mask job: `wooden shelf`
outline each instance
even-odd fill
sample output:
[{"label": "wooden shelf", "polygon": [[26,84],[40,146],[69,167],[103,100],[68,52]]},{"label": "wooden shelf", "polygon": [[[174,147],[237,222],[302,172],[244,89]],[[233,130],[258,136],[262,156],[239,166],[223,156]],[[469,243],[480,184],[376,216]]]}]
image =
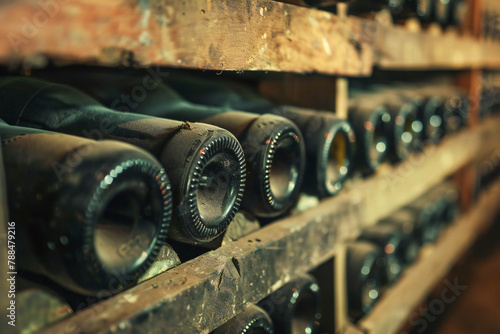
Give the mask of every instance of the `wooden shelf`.
[{"label": "wooden shelf", "polygon": [[[361,36],[363,21],[352,19],[344,21],[328,13],[270,1],[196,0],[155,2],[112,0],[108,1],[76,0],[59,5],[59,10],[24,44],[19,44],[17,52],[6,37],[0,41],[0,60],[4,61],[26,59],[36,61],[41,54],[75,63],[95,63],[107,65],[128,64],[155,65],[217,70],[248,70],[310,72],[316,71],[332,74],[355,75],[369,75],[372,67],[372,51],[367,40]],[[22,17],[30,19],[42,10],[36,0],[25,0],[0,5],[1,35],[23,37]]]},{"label": "wooden shelf", "polygon": [[369,225],[388,215],[394,210],[414,199],[466,164],[488,154],[498,147],[500,140],[500,117],[495,117],[472,129],[465,130],[447,139],[437,147],[430,147],[419,156],[414,156],[398,166],[364,181],[354,184],[336,197],[324,200],[317,207],[269,225],[243,239],[230,244],[185,263],[116,296],[83,310],[66,320],[48,329],[45,333],[100,332],[111,328],[113,332],[132,333],[137,324],[143,331],[168,329],[169,333],[209,332],[242,310],[249,303],[255,303],[290,280],[295,274],[310,270],[333,256],[338,246],[356,236],[362,226]]},{"label": "wooden shelf", "polygon": [[43,66],[49,58],[61,64],[135,65],[139,66],[156,65],[197,69],[244,71],[275,71],[305,73],[310,72],[350,76],[369,76],[374,66],[391,69],[431,69],[500,68],[500,44],[491,44],[451,34],[437,35],[426,32],[414,33],[400,27],[390,26],[384,27],[374,22],[353,17],[343,18],[321,11],[271,1],[195,0],[158,2],[122,0],[99,1],[95,0],[76,0],[69,2],[50,0],[43,2],[51,5],[43,7],[37,0],[22,0],[14,2],[5,1],[0,3],[0,34],[7,37],[0,41],[0,62],[7,65],[22,63],[31,66]]},{"label": "wooden shelf", "polygon": [[416,33],[408,31],[402,27],[378,27],[373,43],[376,55],[374,64],[381,68],[388,69],[420,70],[443,69],[492,69],[500,67],[500,44],[483,41],[470,37],[461,37],[452,32],[439,34],[421,33]]},{"label": "wooden shelf", "polygon": [[[7,66],[44,67],[50,59],[58,65],[81,64],[112,66],[160,66],[222,71],[263,71],[309,73],[359,77],[371,75],[374,67],[390,70],[470,69],[463,85],[473,97],[478,90],[480,70],[500,70],[500,43],[436,30],[413,32],[401,26],[385,25],[354,17],[342,18],[326,12],[272,1],[196,0],[175,1],[97,0],[21,0],[17,1],[0,1],[0,33],[7,38],[0,39],[0,65]],[[273,223],[240,240],[194,259],[117,295],[78,312],[69,318],[48,328],[44,333],[81,333],[108,332],[165,331],[169,333],[209,332],[245,308],[248,303],[255,303],[292,279],[295,274],[310,270],[335,256],[337,269],[345,267],[342,258],[345,243],[358,235],[361,228],[371,225],[419,196],[451,174],[461,175],[465,181],[460,190],[463,196],[473,183],[472,162],[490,153],[500,145],[500,116],[476,125],[477,111],[471,110],[471,125],[475,126],[449,138],[438,146],[430,146],[423,153],[411,156],[398,166],[385,168],[366,180],[350,180],[339,196],[322,201],[317,207]],[[406,272],[400,281],[385,294],[372,313],[353,326],[346,321],[345,296],[336,297],[337,312],[347,333],[394,333],[474,239],[497,205],[492,201],[500,196],[500,186],[496,185],[472,211],[450,228],[435,247],[431,256],[423,258]],[[346,109],[347,88],[343,78],[324,78],[332,81],[337,92],[336,112]],[[336,279],[336,289],[345,293],[345,282]]]}]

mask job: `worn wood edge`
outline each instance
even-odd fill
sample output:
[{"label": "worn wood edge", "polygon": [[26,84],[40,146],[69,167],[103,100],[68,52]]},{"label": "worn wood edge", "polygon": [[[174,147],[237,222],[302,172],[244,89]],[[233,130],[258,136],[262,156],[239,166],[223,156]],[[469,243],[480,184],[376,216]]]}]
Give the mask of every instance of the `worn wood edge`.
[{"label": "worn wood edge", "polygon": [[[496,117],[472,130],[466,130],[443,143],[427,156],[423,163],[415,168],[415,174],[408,175],[408,180],[397,184],[392,188],[383,188],[379,185],[387,181],[381,176],[372,178],[359,185],[360,191],[346,191],[334,198],[325,200],[317,207],[267,226],[243,239],[220,248],[170,270],[114,297],[83,310],[66,320],[47,329],[44,333],[88,333],[101,332],[111,327],[111,332],[132,333],[133,324],[140,324],[141,330],[168,329],[170,333],[208,332],[243,310],[248,303],[255,303],[287,282],[296,274],[308,271],[333,256],[337,245],[358,235],[361,226],[373,223],[366,220],[366,213],[377,219],[387,216],[391,211],[412,200],[468,162],[490,152],[498,146],[500,118]],[[420,181],[417,177],[433,166],[435,170],[432,176],[427,174]],[[445,157],[452,160],[438,169]],[[143,315],[144,310],[151,311],[151,316]],[[403,166],[394,168],[393,173],[397,173]]]},{"label": "worn wood edge", "polygon": [[209,0],[163,1],[117,0],[112,1],[76,0],[69,2],[61,0],[0,2],[0,32],[5,38],[0,41],[0,62],[6,64],[23,63],[30,66],[44,66],[49,58],[62,63],[80,63],[110,66],[124,65],[147,66],[155,65],[195,69],[205,69],[223,71],[272,71],[305,73],[316,72],[333,75],[356,76],[369,76],[374,65],[386,69],[454,69],[475,68],[500,69],[500,44],[449,33],[437,35],[426,32],[412,32],[398,26],[383,26],[374,21],[352,17],[341,18],[327,12],[271,1],[231,0],[213,1]]},{"label": "worn wood edge", "polygon": [[342,331],[337,333],[342,334],[366,334],[366,332],[362,331],[362,329],[351,324],[350,324]]},{"label": "worn wood edge", "polygon": [[335,256],[334,288],[335,326],[335,333],[341,333],[349,325],[348,321],[347,299],[348,301],[347,288],[346,259],[346,247],[345,243],[338,246]]},{"label": "worn wood edge", "polygon": [[491,69],[500,68],[500,60],[498,56],[500,49],[500,43],[486,43],[477,38],[444,33],[439,35],[435,35],[424,32],[415,33],[401,27],[376,25],[373,29],[375,56],[375,65],[383,69],[423,70],[440,69],[465,69],[469,68],[478,69]]},{"label": "worn wood edge", "polygon": [[356,18],[340,19],[331,13],[271,1],[231,0],[142,1],[136,0],[110,1],[76,0],[69,2],[61,0],[46,0],[52,7],[46,8],[35,0],[0,3],[0,35],[7,37],[0,40],[0,62],[7,63],[23,61],[33,65],[43,65],[47,57],[74,63],[94,63],[109,66],[124,64],[142,66],[155,65],[214,70],[251,71],[316,72],[357,76],[370,74],[373,66],[373,54],[371,42],[365,34],[364,21]]},{"label": "worn wood edge", "polygon": [[418,319],[418,312],[415,311],[434,287],[443,279],[462,254],[470,247],[484,228],[491,224],[494,216],[499,211],[498,202],[500,195],[500,182],[496,182],[494,186],[486,191],[474,208],[465,214],[442,235],[430,254],[413,266],[407,269],[398,283],[387,291],[369,315],[360,321],[359,327],[370,334],[386,334],[397,333],[410,318]]}]

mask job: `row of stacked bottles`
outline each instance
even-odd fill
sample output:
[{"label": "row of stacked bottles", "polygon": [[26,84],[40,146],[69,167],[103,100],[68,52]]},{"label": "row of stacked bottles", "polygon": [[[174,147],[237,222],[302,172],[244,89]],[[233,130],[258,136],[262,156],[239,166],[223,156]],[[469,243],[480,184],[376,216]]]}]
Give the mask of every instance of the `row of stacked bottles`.
[{"label": "row of stacked bottles", "polygon": [[[411,85],[354,87],[351,91],[348,120],[329,112],[273,104],[244,83],[211,80],[181,72],[164,74],[161,69],[117,70],[90,68],[65,68],[34,73],[36,77],[0,76],[0,134],[5,168],[10,219],[17,224],[18,272],[28,288],[35,285],[48,289],[60,299],[68,313],[119,292],[158,273],[224,244],[290,213],[302,192],[322,198],[337,195],[350,175],[371,175],[382,163],[396,163],[459,130],[467,121],[467,100],[462,92],[450,86]],[[349,288],[350,308],[366,313],[365,304],[377,299],[382,285],[394,281],[395,260],[375,261],[382,272],[378,287],[368,291],[368,302],[359,268],[361,257],[381,258],[385,248],[368,236],[387,233],[415,239],[407,230],[384,223],[362,233],[366,250],[358,250],[358,243],[353,243],[348,273],[360,276],[348,279],[357,284]],[[318,310],[309,321],[299,320],[304,328],[316,328]],[[297,318],[277,310],[283,320]],[[423,233],[428,227],[414,227],[415,233]],[[399,271],[408,263],[398,261]],[[271,313],[272,322],[283,323]],[[316,296],[320,289],[308,288]],[[413,212],[426,211],[422,205]],[[307,300],[317,305],[316,297]],[[98,295],[104,290],[108,292],[104,297]]]},{"label": "row of stacked bottles", "polygon": [[[346,272],[348,315],[351,321],[356,322],[368,314],[385,291],[398,281],[406,269],[418,259],[420,250],[424,246],[435,243],[448,226],[455,221],[459,213],[459,199],[458,192],[452,182],[447,181],[438,185],[410,204],[399,209],[375,224],[362,230],[359,236],[347,245],[346,254]],[[213,333],[269,333],[288,334],[319,333],[322,315],[321,300],[324,296],[316,279],[308,274],[295,278],[257,304],[257,307],[253,305],[217,329]]]}]

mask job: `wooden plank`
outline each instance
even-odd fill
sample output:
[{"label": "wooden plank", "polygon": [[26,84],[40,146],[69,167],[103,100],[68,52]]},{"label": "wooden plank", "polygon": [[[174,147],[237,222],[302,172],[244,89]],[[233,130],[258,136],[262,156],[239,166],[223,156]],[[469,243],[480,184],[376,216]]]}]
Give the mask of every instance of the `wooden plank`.
[{"label": "wooden plank", "polygon": [[402,69],[409,70],[438,69],[493,68],[500,68],[500,47],[498,43],[484,43],[474,38],[465,36],[460,37],[452,32],[435,35],[427,33],[416,33],[408,31],[402,27],[392,26],[384,27],[374,25],[374,47],[377,55],[375,63],[383,69]]},{"label": "wooden plank", "polygon": [[471,245],[481,231],[491,223],[499,209],[498,202],[500,195],[500,184],[498,181],[495,186],[488,190],[475,207],[445,232],[430,254],[407,270],[399,282],[387,291],[370,314],[365,317],[358,325],[370,334],[387,334],[398,333],[399,329],[404,325],[415,310],[424,300],[431,290],[444,277],[459,258]]},{"label": "wooden plank", "polygon": [[423,156],[408,175],[407,167],[403,164],[392,170],[391,174],[405,175],[401,181],[389,184],[386,175],[376,176],[337,196],[323,201],[316,207],[269,225],[243,239],[222,247],[181,265],[116,296],[81,311],[70,318],[46,330],[45,333],[88,333],[101,332],[111,327],[111,332],[132,333],[134,325],[140,326],[142,331],[166,330],[170,333],[207,333],[244,309],[245,305],[256,302],[290,280],[295,274],[310,270],[333,256],[339,244],[358,235],[360,225],[375,222],[400,206],[412,200],[466,163],[497,148],[500,142],[500,116],[473,130],[463,131]]},{"label": "wooden plank", "polygon": [[[172,0],[156,1],[116,0],[107,1],[85,0],[64,1],[60,0],[0,2],[0,35],[8,37],[0,40],[0,62],[25,60],[35,65],[44,63],[43,55],[73,63],[94,63],[106,65],[160,65],[189,68],[238,71],[247,70],[306,72],[315,71],[332,74],[355,75],[367,75],[371,74],[373,54],[369,41],[364,34],[364,22],[358,19],[342,20],[332,14],[271,1],[195,0],[176,1]],[[49,9],[45,8],[41,3],[53,4]]]},{"label": "wooden plank", "polygon": [[[462,88],[467,93],[469,102],[467,126],[474,127],[478,125],[480,121],[480,110],[482,87],[483,82],[482,77],[482,71],[478,70],[470,70],[458,74],[456,79],[458,86]],[[468,210],[474,204],[474,189],[476,185],[476,165],[472,163],[465,166],[454,175],[454,180],[458,187],[460,195],[460,202],[462,210]],[[470,23],[470,31],[474,32],[474,35],[478,34],[474,27],[477,27],[476,23]],[[469,22],[477,22],[477,16],[467,18]],[[473,12],[477,14],[476,8],[480,5],[481,1],[476,3]],[[468,16],[472,16],[470,12]],[[469,6],[474,5],[469,3]]]},{"label": "wooden plank", "polygon": [[346,247],[344,243],[343,245],[339,245],[335,258],[335,274],[334,287],[335,295],[334,293],[335,317],[335,333],[340,333],[346,330],[349,324],[348,320],[347,299],[348,301],[347,290],[346,258]]},{"label": "wooden plank", "polygon": [[463,28],[464,32],[469,34],[477,38],[481,37],[482,33],[482,29],[484,6],[484,0],[467,0],[467,11]]},{"label": "wooden plank", "polygon": [[327,12],[271,1],[195,0],[173,1],[112,0],[108,1],[82,0],[67,1],[61,0],[0,1],[0,34],[6,37],[0,40],[0,62],[8,65],[22,63],[29,66],[45,66],[48,57],[59,63],[90,63],[110,66],[123,65],[147,66],[154,65],[199,69],[242,71],[278,71],[304,73],[313,72],[350,76],[370,76],[374,64],[383,68],[426,69],[500,68],[500,43],[485,43],[470,37],[461,37],[453,32],[441,35],[428,32],[411,32],[399,26],[382,26],[375,22],[354,17],[341,18]]},{"label": "wooden plank", "polygon": [[348,91],[348,80],[345,78],[339,77],[336,82],[335,107],[335,112],[338,117],[344,119],[348,120],[348,108],[349,104]]},{"label": "wooden plank", "polygon": [[360,329],[361,328],[356,327],[351,324],[347,327],[346,328],[344,331],[338,333],[347,334],[367,334]]}]

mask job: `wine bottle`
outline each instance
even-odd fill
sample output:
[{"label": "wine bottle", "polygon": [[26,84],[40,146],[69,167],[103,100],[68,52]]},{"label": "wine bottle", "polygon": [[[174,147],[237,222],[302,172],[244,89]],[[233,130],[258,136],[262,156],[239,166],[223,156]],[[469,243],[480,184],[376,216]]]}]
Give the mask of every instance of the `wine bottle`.
[{"label": "wine bottle", "polygon": [[256,305],[251,304],[243,311],[218,328],[211,332],[211,334],[274,334],[274,327],[272,321],[267,313]]},{"label": "wine bottle", "polygon": [[379,297],[383,286],[383,278],[386,272],[385,261],[378,247],[371,243],[363,241],[357,241],[347,245],[346,261],[347,271],[348,312],[349,316],[356,320],[369,313],[375,304]]},{"label": "wine bottle", "polygon": [[[181,97],[176,91],[161,83],[162,78],[152,78],[148,72],[121,72],[101,70],[90,73],[78,72],[67,72],[60,76],[52,75],[52,79],[71,83],[97,99],[105,105],[118,110],[135,112],[146,115],[195,122],[200,121],[226,129],[234,135],[242,145],[246,161],[246,186],[242,208],[258,217],[277,217],[288,211],[297,200],[305,169],[305,149],[302,135],[296,125],[283,117],[269,114],[260,115],[252,113],[235,111],[225,108],[207,107],[190,103]],[[137,87],[143,87],[145,94],[135,102],[129,104],[122,98],[132,96]],[[152,88],[146,91],[144,83],[149,78],[147,86]],[[212,203],[211,208],[219,207],[217,203]],[[74,79],[77,74],[78,80]]]},{"label": "wine bottle", "polygon": [[336,195],[342,188],[354,165],[354,157],[356,137],[353,129],[349,121],[341,119],[327,112],[309,110],[288,106],[283,106],[274,108],[276,114],[282,115],[297,124],[304,136],[304,140],[306,147],[306,171],[303,190],[307,193],[324,197]]},{"label": "wine bottle", "polygon": [[484,88],[481,94],[480,103],[480,114],[479,116],[481,120],[492,115],[496,114],[500,112],[500,88],[496,87],[487,87],[489,88]]},{"label": "wine bottle", "polygon": [[451,23],[453,26],[457,26],[459,27],[463,26],[465,21],[466,21],[468,9],[469,6],[467,1],[465,0],[451,0]]},{"label": "wine bottle", "polygon": [[220,128],[204,124],[194,124],[156,118],[130,113],[122,113],[106,108],[90,97],[71,87],[35,79],[5,77],[0,79],[0,100],[5,108],[0,113],[8,123],[42,128],[80,136],[115,139],[131,143],[149,151],[159,158],[171,179],[176,212],[169,233],[169,237],[185,242],[206,242],[213,239],[225,230],[240,205],[244,187],[245,173],[245,162],[241,147],[234,136]]},{"label": "wine bottle", "polygon": [[388,111],[391,115],[391,121],[387,130],[389,133],[389,151],[391,154],[392,160],[396,162],[406,159],[410,153],[416,150],[416,146],[415,144],[416,138],[419,138],[422,127],[421,123],[417,119],[417,112],[415,106],[411,103],[400,101],[400,103],[394,103],[390,102],[386,103]]},{"label": "wine bottle", "polygon": [[433,224],[434,228],[430,231],[432,232],[427,235],[427,242],[431,243],[435,242],[439,237],[442,231],[447,224],[448,203],[442,194],[440,195],[434,194],[431,192],[428,196],[434,198],[433,205],[435,209],[433,220]]},{"label": "wine bottle", "polygon": [[422,125],[417,119],[417,110],[413,103],[407,102],[398,95],[386,90],[377,90],[357,91],[353,90],[352,94],[354,98],[371,100],[385,106],[391,117],[386,128],[388,141],[388,156],[392,162],[397,162],[406,159],[411,152],[415,151],[418,147],[418,139],[421,137]]},{"label": "wine bottle", "polygon": [[408,210],[400,209],[395,211],[388,216],[377,223],[379,225],[388,225],[395,229],[397,229],[402,236],[401,238],[400,247],[402,248],[401,252],[403,259],[402,264],[403,268],[413,263],[417,259],[422,241],[422,230],[417,221],[413,213]]},{"label": "wine bottle", "polygon": [[212,106],[226,107],[238,110],[253,112],[261,114],[270,113],[285,117],[295,123],[303,135],[306,148],[306,166],[305,179],[303,183],[303,191],[322,197],[335,195],[341,190],[352,166],[354,150],[355,135],[349,122],[337,117],[332,113],[290,106],[275,106],[248,87],[240,83],[230,82],[211,81],[185,75],[173,75],[166,77],[168,84],[190,102]]},{"label": "wine bottle", "polygon": [[433,10],[433,0],[355,0],[349,6],[349,14],[358,15],[372,12],[376,12],[384,9],[389,11],[394,20],[405,20],[411,18],[416,18],[423,23],[428,23],[432,20]]},{"label": "wine bottle", "polygon": [[404,236],[401,232],[399,228],[393,225],[383,224],[376,224],[376,225],[368,227],[363,230],[358,238],[358,240],[371,242],[379,247],[385,259],[386,274],[384,274],[383,283],[385,285],[390,285],[396,282],[401,273],[406,261],[406,250],[404,245],[408,240],[404,240]]},{"label": "wine bottle", "polygon": [[422,108],[417,109],[417,117],[423,125],[423,134],[422,138],[434,144],[438,143],[443,139],[445,131],[444,124],[442,119],[443,101],[440,97],[436,96],[425,97],[424,106],[423,104]]},{"label": "wine bottle", "polygon": [[434,15],[434,1],[436,0],[405,0],[407,1],[409,6],[416,12],[418,18],[421,23],[431,23],[433,19]]},{"label": "wine bottle", "polygon": [[356,15],[366,13],[375,12],[379,11],[383,9],[389,10],[393,14],[399,14],[405,10],[404,4],[405,0],[357,0],[352,2],[349,6],[348,10],[349,14]]},{"label": "wine bottle", "polygon": [[435,144],[439,143],[443,138],[445,129],[442,119],[444,104],[444,100],[439,96],[433,95],[432,91],[423,91],[417,87],[399,84],[396,88],[388,86],[378,87],[386,90],[391,89],[394,93],[407,102],[411,103],[415,106],[417,114],[416,119],[420,124],[416,124],[417,128],[421,126],[420,132],[417,131],[416,136],[419,136],[417,143],[422,149],[422,145],[426,142],[429,142]]},{"label": "wine bottle", "polygon": [[349,108],[348,118],[353,128],[356,138],[356,145],[355,162],[358,169],[365,173],[373,172],[381,163],[385,161],[388,151],[387,147],[389,139],[387,130],[391,120],[391,116],[383,105],[374,105],[368,101],[359,99],[351,101]]},{"label": "wine bottle", "polygon": [[437,85],[427,85],[414,88],[417,92],[426,96],[436,99],[438,105],[440,104],[439,108],[436,110],[442,121],[442,127],[443,135],[447,135],[455,132],[467,124],[469,108],[469,104],[467,94],[463,91],[447,83],[441,83]]},{"label": "wine bottle", "polygon": [[444,225],[447,225],[451,223],[455,220],[459,213],[459,194],[457,188],[450,181],[446,181],[441,183],[435,187],[430,191],[431,195],[441,202],[442,208],[441,212],[442,214],[441,218],[440,218]]},{"label": "wine bottle", "polygon": [[445,27],[451,24],[452,22],[452,0],[435,0],[435,7],[434,9],[436,22],[442,26]]},{"label": "wine bottle", "polygon": [[[422,23],[429,23],[433,20],[434,9],[433,5],[435,0],[401,0],[399,3],[399,7],[395,7],[391,12],[396,20],[405,20],[411,18],[416,18]],[[391,4],[399,2],[395,1],[389,1],[389,8],[392,8]]]},{"label": "wine bottle", "polygon": [[445,100],[443,112],[443,120],[446,134],[450,134],[456,132],[462,128],[467,124],[469,113],[469,103],[468,98],[465,93],[455,89],[449,87],[445,87],[442,91]]},{"label": "wine bottle", "polygon": [[262,300],[258,305],[269,314],[275,327],[276,334],[309,333],[315,333],[318,327],[318,320],[320,316],[319,300],[320,296],[319,286],[313,276],[303,274],[295,278]]},{"label": "wine bottle", "polygon": [[150,264],[165,238],[171,215],[171,196],[169,180],[157,160],[148,153],[129,144],[112,141],[98,142],[83,138],[8,125],[2,122],[0,128],[5,165],[10,218],[15,232],[18,261],[18,271],[43,275],[69,290],[84,294],[94,294],[103,289],[118,289],[133,284]]},{"label": "wine bottle", "polygon": [[421,238],[422,236],[421,244],[431,243],[435,241],[439,235],[442,226],[442,222],[439,211],[442,209],[441,203],[435,203],[436,198],[425,195],[415,200],[411,203],[402,208],[402,210],[407,210],[413,214],[416,219],[416,223],[421,230]]}]

